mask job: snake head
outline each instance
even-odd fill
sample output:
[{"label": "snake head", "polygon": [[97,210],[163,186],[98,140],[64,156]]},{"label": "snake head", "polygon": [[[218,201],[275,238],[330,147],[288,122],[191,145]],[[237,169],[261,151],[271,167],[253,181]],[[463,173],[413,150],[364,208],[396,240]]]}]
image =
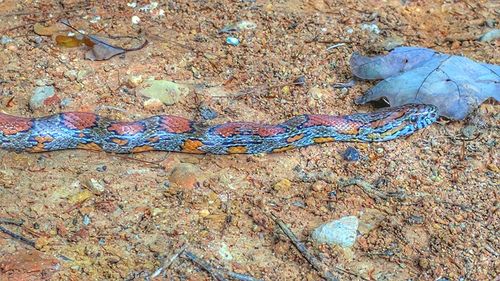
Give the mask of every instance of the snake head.
[{"label": "snake head", "polygon": [[410,135],[418,130],[426,127],[433,123],[437,120],[438,116],[437,108],[433,105],[415,104],[408,104],[402,106],[389,108],[363,115],[362,118],[356,117],[359,119],[363,120],[365,124],[362,129],[357,138],[358,140],[370,142],[377,141],[386,141]]},{"label": "snake head", "polygon": [[408,125],[412,125],[416,130],[424,128],[435,122],[439,116],[437,107],[433,105],[421,104],[411,104],[402,106],[404,108],[408,108],[406,113],[404,114],[403,118],[406,118]]}]

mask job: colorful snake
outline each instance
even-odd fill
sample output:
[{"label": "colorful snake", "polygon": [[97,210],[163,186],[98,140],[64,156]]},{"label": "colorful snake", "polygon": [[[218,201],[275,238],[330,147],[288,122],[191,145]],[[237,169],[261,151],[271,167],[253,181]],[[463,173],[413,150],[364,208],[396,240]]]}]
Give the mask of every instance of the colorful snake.
[{"label": "colorful snake", "polygon": [[0,148],[15,151],[40,152],[68,149],[77,149],[98,150],[116,153],[132,153],[157,150],[174,152],[224,154],[244,153],[249,154],[280,152],[309,145],[334,141],[344,141],[367,142],[386,141],[407,136],[433,123],[438,116],[435,106],[414,104],[386,109],[370,113],[360,113],[342,116],[308,114],[294,117],[280,124],[272,125],[247,122],[232,122],[211,126],[206,126],[178,116],[162,115],[131,122],[120,122],[111,120],[92,113],[78,112],[67,112],[39,118],[23,118],[0,113]]}]

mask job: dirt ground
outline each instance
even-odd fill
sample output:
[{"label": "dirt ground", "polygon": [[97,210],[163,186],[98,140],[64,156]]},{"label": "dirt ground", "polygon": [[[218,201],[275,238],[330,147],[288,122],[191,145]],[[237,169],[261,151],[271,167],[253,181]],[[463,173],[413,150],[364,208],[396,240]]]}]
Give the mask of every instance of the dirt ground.
[{"label": "dirt ground", "polygon": [[[493,280],[500,275],[499,198],[498,106],[491,101],[483,104],[470,119],[456,123],[444,120],[408,138],[377,144],[332,143],[271,155],[201,156],[175,153],[151,152],[124,156],[76,150],[35,154],[0,151],[0,220],[24,221],[22,226],[3,222],[0,226],[28,239],[24,242],[0,232],[0,280],[212,280],[210,275],[183,255],[172,259],[183,247],[215,267],[265,280],[317,280],[322,279],[272,220],[271,213],[281,218],[316,257],[342,280]],[[500,65],[499,41],[478,42],[476,38],[498,24],[500,9],[497,1],[332,1],[328,0],[292,1],[160,1],[155,9],[138,9],[151,2],[139,1],[135,7],[126,1],[28,1],[0,0],[0,35],[4,38],[0,52],[0,111],[18,116],[40,116],[63,111],[88,111],[122,120],[137,119],[157,114],[173,114],[201,121],[202,112],[218,113],[208,124],[239,120],[277,122],[302,113],[346,114],[374,110],[374,106],[355,106],[353,100],[374,84],[359,81],[353,88],[334,88],[332,84],[350,81],[349,56],[356,51],[365,54],[383,53],[394,44],[426,47]],[[74,26],[93,34],[142,36],[150,41],[146,48],[104,61],[84,60],[84,48],[60,48],[52,38],[34,34],[34,23],[49,25],[65,17]],[[322,223],[352,215],[360,219],[356,243],[350,248],[317,244],[310,239],[311,232]],[[175,81],[189,86],[189,92],[171,105],[151,104],[140,92],[147,78]],[[37,109],[28,105],[36,86],[55,86],[56,96]],[[244,20],[254,22],[257,27],[226,34],[218,33],[224,26]],[[341,154],[350,145],[361,153],[361,160],[348,163]],[[226,44],[227,35],[240,39],[238,47]],[[342,183],[355,178],[362,184],[346,186]],[[293,85],[300,76],[305,79],[305,85]],[[363,183],[374,188],[375,192],[364,192]],[[140,17],[140,23],[132,25],[132,16]]]}]

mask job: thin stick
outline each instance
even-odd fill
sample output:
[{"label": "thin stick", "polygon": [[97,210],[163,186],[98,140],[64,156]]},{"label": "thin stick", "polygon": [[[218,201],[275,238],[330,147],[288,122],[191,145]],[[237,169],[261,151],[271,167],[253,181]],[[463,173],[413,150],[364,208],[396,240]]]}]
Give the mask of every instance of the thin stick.
[{"label": "thin stick", "polygon": [[386,200],[390,197],[389,196],[382,192],[375,189],[374,186],[367,182],[359,178],[352,178],[345,181],[340,182],[339,186],[343,187],[352,186],[350,185],[355,185],[362,188],[364,192],[374,199],[382,198],[382,199]]},{"label": "thin stick", "polygon": [[10,224],[20,226],[22,226],[24,222],[25,221],[21,220],[10,218],[0,218],[0,224]]},{"label": "thin stick", "polygon": [[257,279],[251,276],[250,276],[243,274],[232,272],[222,268],[217,268],[218,270],[223,272],[228,275],[228,276],[241,281],[262,281],[261,279]]},{"label": "thin stick", "polygon": [[326,266],[322,263],[312,254],[308,251],[306,247],[295,235],[286,225],[284,222],[273,214],[270,214],[275,222],[288,237],[292,242],[296,248],[302,255],[313,267],[320,275],[324,279],[330,281],[339,281],[339,278],[329,271]]},{"label": "thin stick", "polygon": [[190,260],[195,264],[206,271],[214,278],[219,281],[227,281],[219,272],[208,263],[198,257],[193,253],[187,250],[186,250],[182,253],[184,257]]},{"label": "thin stick", "polygon": [[161,274],[161,273],[166,271],[181,254],[186,250],[187,246],[187,244],[183,244],[180,249],[174,253],[174,255],[169,258],[171,259],[165,260],[164,264],[151,275],[151,278],[154,278]]},{"label": "thin stick", "polygon": [[30,246],[35,247],[35,242],[26,238],[7,229],[1,226],[0,227],[0,231],[10,236],[15,239],[20,241]]}]

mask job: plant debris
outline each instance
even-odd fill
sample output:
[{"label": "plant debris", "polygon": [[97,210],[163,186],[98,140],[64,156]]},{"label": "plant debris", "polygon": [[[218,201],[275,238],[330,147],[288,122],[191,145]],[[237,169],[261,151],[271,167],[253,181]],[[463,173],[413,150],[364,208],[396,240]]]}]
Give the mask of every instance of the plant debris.
[{"label": "plant debris", "polygon": [[[135,37],[125,36],[118,36],[107,38],[95,35],[88,35],[72,26],[66,21],[59,22],[76,33],[71,32],[67,32],[67,30],[61,29],[58,24],[56,24],[49,26],[44,26],[38,23],[34,27],[34,32],[39,35],[44,36],[52,36],[57,45],[62,47],[71,48],[82,46],[86,46],[88,49],[85,55],[85,59],[95,61],[108,60],[115,56],[123,54],[127,52],[139,50],[145,47],[148,42],[146,39],[140,39]],[[137,47],[127,48],[122,47],[109,43],[111,39],[115,40],[120,39],[127,39],[141,40],[142,42]]]}]

